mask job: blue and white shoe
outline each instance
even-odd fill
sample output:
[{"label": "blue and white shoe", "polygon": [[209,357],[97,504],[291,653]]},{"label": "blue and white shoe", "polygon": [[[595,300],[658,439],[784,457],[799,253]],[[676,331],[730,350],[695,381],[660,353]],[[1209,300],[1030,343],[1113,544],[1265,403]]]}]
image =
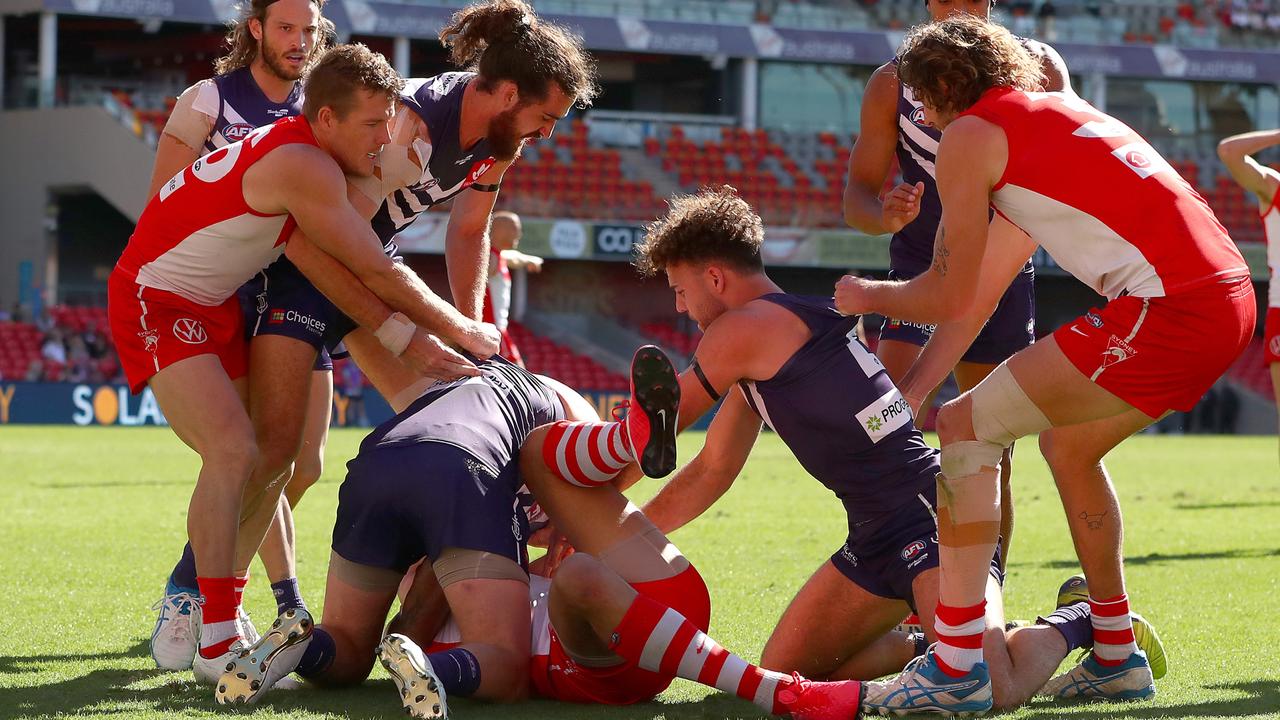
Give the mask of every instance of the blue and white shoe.
[{"label": "blue and white shoe", "polygon": [[863,683],[863,710],[868,713],[904,715],[914,713],[933,713],[960,717],[981,715],[991,710],[993,703],[990,677],[986,663],[978,663],[964,677],[954,678],[941,671],[935,660],[934,650],[931,646],[925,655],[913,659],[899,675],[886,681],[872,681]]},{"label": "blue and white shoe", "polygon": [[1099,665],[1091,652],[1074,668],[1050,680],[1041,690],[1041,694],[1061,699],[1084,699],[1141,700],[1153,697],[1156,692],[1152,671],[1145,654],[1140,650],[1130,655],[1121,665],[1110,667]]},{"label": "blue and white shoe", "polygon": [[150,644],[151,653],[157,667],[168,670],[186,670],[191,668],[199,643],[202,620],[202,606],[198,590],[191,588],[181,588],[170,582],[166,584],[165,595],[151,607],[158,613]]}]

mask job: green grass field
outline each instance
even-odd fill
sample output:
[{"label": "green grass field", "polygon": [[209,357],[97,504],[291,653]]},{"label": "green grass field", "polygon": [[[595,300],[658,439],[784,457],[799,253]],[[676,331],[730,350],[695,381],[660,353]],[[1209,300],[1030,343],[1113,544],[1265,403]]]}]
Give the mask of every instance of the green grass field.
[{"label": "green grass field", "polygon": [[[226,716],[188,674],[155,670],[146,647],[154,616],[150,610],[179,551],[197,459],[166,429],[5,427],[0,430],[0,707],[0,718],[61,717],[161,718]],[[1089,718],[1280,717],[1280,676],[1275,615],[1280,608],[1280,496],[1275,438],[1143,437],[1124,444],[1109,461],[1125,509],[1129,589],[1136,608],[1158,625],[1169,652],[1171,668],[1154,702],[1145,704],[1064,706],[1039,700],[1011,718]],[[775,436],[765,436],[739,483],[706,517],[672,537],[705,575],[713,596],[712,636],[748,658],[757,658],[774,622],[803,580],[844,540],[840,505],[798,466]],[[1033,443],[1023,443],[1014,479],[1018,515],[1006,597],[1011,616],[1029,618],[1048,608],[1061,581],[1077,566],[1049,474]],[[506,708],[460,701],[450,704],[456,718],[692,718],[759,717],[751,705],[678,680],[657,702],[626,708],[579,707],[542,702]],[[361,436],[355,431],[336,431],[330,441],[326,474],[297,511],[300,581],[314,612],[320,610],[337,486]],[[236,717],[400,717],[398,698],[380,667],[361,688],[331,693],[307,688],[272,694],[259,706]],[[260,567],[246,594],[247,607],[262,628],[275,612]],[[685,457],[697,450],[701,434],[681,439]],[[653,482],[639,486],[640,497],[657,489]]]}]

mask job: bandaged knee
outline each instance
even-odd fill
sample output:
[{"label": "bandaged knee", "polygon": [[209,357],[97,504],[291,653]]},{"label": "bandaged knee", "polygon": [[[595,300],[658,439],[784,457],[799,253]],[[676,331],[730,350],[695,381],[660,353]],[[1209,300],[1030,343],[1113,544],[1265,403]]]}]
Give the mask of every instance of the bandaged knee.
[{"label": "bandaged knee", "polygon": [[1002,449],[1011,446],[1016,439],[1041,432],[1052,427],[1052,423],[1026,394],[1008,368],[1007,364],[1002,363],[970,393],[973,430],[977,439],[999,445]]},{"label": "bandaged knee", "polygon": [[457,548],[446,548],[432,564],[432,568],[441,587],[445,588],[460,581],[479,579],[514,580],[528,583],[528,574],[512,559],[490,552]]}]

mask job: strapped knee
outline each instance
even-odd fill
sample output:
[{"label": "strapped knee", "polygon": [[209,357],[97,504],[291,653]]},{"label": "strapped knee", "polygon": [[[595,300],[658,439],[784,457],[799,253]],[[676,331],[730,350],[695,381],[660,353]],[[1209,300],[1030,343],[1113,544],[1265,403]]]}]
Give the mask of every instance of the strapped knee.
[{"label": "strapped knee", "polygon": [[972,411],[972,422],[975,436],[978,440],[999,445],[1002,451],[1019,438],[1038,433],[1052,427],[1052,423],[1026,394],[1013,376],[1006,363],[1002,363],[970,393]]}]

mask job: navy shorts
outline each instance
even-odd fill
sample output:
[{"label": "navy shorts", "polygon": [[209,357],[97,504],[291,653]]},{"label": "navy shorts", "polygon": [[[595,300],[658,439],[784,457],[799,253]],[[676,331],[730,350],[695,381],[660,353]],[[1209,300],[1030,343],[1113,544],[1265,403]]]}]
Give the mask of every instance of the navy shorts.
[{"label": "navy shorts", "polygon": [[[961,359],[965,362],[994,365],[1002,362],[1034,342],[1035,312],[1034,273],[1023,272],[1010,284],[990,318]],[[880,334],[880,340],[894,340],[920,346],[925,345],[934,330],[934,326],[886,318]],[[889,279],[904,280],[915,275],[890,271]]]},{"label": "navy shorts", "polygon": [[465,450],[444,442],[423,441],[411,444],[365,448],[348,465],[348,474],[340,489],[331,549],[344,558],[356,564],[403,572],[424,557],[435,560],[446,547],[492,552],[527,567],[528,521],[519,492],[518,463],[512,462],[495,474]]},{"label": "navy shorts", "polygon": [[[851,525],[847,541],[830,559],[835,568],[857,585],[868,592],[885,598],[905,600],[916,611],[912,585],[916,577],[925,571],[939,566],[938,535],[934,513],[936,490],[930,489],[896,510],[879,518]],[[990,574],[1003,585],[1003,574],[1000,570],[1000,546],[991,561]]]},{"label": "navy shorts", "polygon": [[332,370],[331,354],[354,325],[286,258],[282,257],[240,288],[238,292],[245,317],[246,334],[250,338],[260,335],[275,335],[289,337],[306,342],[317,349],[317,361],[314,370]]}]

